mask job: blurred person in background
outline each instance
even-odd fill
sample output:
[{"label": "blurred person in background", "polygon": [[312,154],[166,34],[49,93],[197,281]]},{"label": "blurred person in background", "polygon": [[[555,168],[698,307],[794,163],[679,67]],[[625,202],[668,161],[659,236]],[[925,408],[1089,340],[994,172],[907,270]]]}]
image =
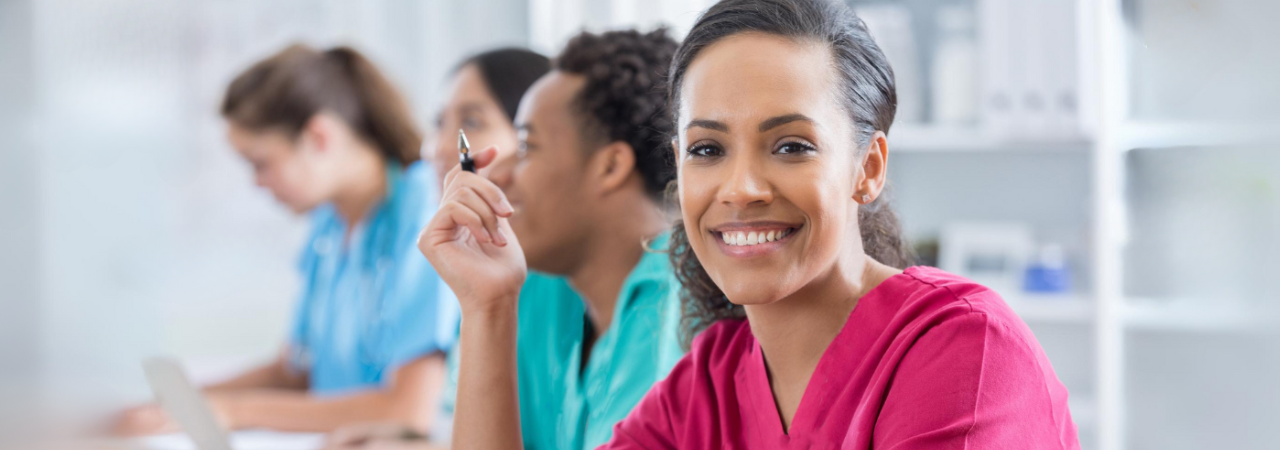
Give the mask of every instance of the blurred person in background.
[{"label": "blurred person in background", "polygon": [[[310,215],[311,232],[298,261],[304,285],[289,339],[277,359],[204,389],[217,416],[227,428],[265,428],[293,431],[328,431],[346,424],[381,420],[425,430],[433,420],[446,377],[444,352],[456,339],[458,312],[456,299],[415,247],[419,230],[435,212],[439,187],[433,172],[418,160],[422,140],[404,99],[370,61],[353,49],[342,47],[321,51],[296,44],[252,66],[229,84],[221,108],[231,145],[252,167],[256,181],[292,212]],[[136,435],[175,431],[176,427],[157,405],[144,405],[124,412],[115,427],[119,434]]]},{"label": "blurred person in background", "polygon": [[[507,193],[512,227],[492,236],[499,241],[519,237],[520,260],[533,270],[520,282],[518,306],[518,403],[511,406],[520,410],[522,444],[533,449],[590,449],[610,439],[613,427],[683,354],[679,341],[679,284],[664,252],[669,224],[661,200],[671,176],[666,154],[671,130],[662,81],[677,44],[662,29],[653,32],[617,31],[600,34],[584,33],[572,39],[554,62],[554,70],[536,83],[521,101],[517,121],[521,145],[513,164],[506,164],[493,147],[476,154],[478,168],[493,167],[487,178],[452,168],[446,183],[462,203],[482,202]],[[336,448],[429,448],[425,442],[406,443],[392,427],[335,433],[329,445]],[[488,375],[463,370],[458,375],[459,386]],[[468,414],[463,398],[458,398],[457,418]],[[425,233],[419,245],[426,245],[434,238]]]},{"label": "blurred person in background", "polygon": [[498,163],[478,170],[479,175],[492,177],[495,166],[514,163],[513,155],[518,147],[518,137],[514,122],[520,100],[534,82],[551,70],[551,62],[547,57],[527,49],[513,48],[502,48],[478,54],[463,61],[454,72],[446,93],[446,99],[435,119],[435,137],[424,149],[424,158],[428,158],[437,175],[437,180],[443,180],[446,173],[459,163],[458,130],[464,130],[473,150],[478,150],[493,146],[499,149]]},{"label": "blurred person in background", "polygon": [[[423,147],[423,154],[438,175],[437,180],[443,180],[448,171],[459,164],[458,129],[465,132],[473,151],[489,147],[497,148],[494,162],[476,171],[479,175],[509,183],[512,164],[516,162],[515,153],[518,146],[518,136],[514,121],[521,98],[536,81],[552,69],[550,59],[536,52],[519,48],[502,48],[481,53],[465,59],[454,71],[445,93],[445,99],[435,119],[435,135]],[[402,424],[391,422],[369,422],[343,427],[330,435],[330,442],[350,446],[378,440],[386,440],[382,445],[390,445],[404,437],[427,438]],[[456,382],[456,360],[450,357],[450,377],[441,407],[446,415],[452,412],[452,390]],[[531,274],[531,277],[546,277],[546,283],[561,284],[568,293],[567,281],[550,275]]]}]

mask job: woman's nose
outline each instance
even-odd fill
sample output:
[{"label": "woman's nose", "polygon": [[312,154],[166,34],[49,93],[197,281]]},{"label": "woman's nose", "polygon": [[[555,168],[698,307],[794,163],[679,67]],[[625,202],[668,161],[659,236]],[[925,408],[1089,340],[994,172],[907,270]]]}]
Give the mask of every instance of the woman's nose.
[{"label": "woman's nose", "polygon": [[757,203],[766,204],[772,202],[772,191],[768,183],[763,179],[763,165],[748,156],[739,156],[730,158],[729,165],[729,172],[719,192],[719,201],[723,203],[738,207],[744,207]]}]

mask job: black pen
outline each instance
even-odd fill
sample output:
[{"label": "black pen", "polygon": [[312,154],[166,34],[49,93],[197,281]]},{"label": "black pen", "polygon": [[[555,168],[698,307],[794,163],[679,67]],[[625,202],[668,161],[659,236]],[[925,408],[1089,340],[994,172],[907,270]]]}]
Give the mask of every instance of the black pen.
[{"label": "black pen", "polygon": [[458,149],[460,153],[460,164],[463,171],[475,173],[475,165],[474,161],[470,156],[470,151],[469,143],[462,129],[459,129],[458,142]]}]

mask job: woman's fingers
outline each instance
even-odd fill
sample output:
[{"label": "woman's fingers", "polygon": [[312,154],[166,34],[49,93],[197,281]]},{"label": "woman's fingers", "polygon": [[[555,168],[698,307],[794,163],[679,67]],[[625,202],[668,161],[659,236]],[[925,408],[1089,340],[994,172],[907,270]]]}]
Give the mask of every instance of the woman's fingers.
[{"label": "woman's fingers", "polygon": [[473,183],[468,183],[468,186],[486,202],[498,216],[505,217],[509,217],[514,211],[506,197],[504,192],[493,183],[483,177],[475,176],[467,178],[473,178],[478,181]]},{"label": "woman's fingers", "polygon": [[451,187],[453,182],[462,171],[460,165],[456,165],[446,173],[444,180],[442,180],[443,192],[447,193]]},{"label": "woman's fingers", "polygon": [[139,436],[158,433],[165,430],[168,419],[164,411],[155,405],[145,405],[133,408],[122,413],[117,419],[115,426],[115,434],[125,436]]},{"label": "woman's fingers", "polygon": [[[478,242],[487,243],[503,246],[507,245],[507,240],[501,229],[499,218],[512,216],[514,210],[502,191],[490,181],[476,174],[462,171],[459,167],[455,167],[446,174],[446,183],[440,212],[450,214],[451,223],[444,226],[451,227],[455,225],[467,227]],[[491,164],[496,159],[497,151],[496,147],[490,147],[473,155],[479,168]]]},{"label": "woman's fingers", "polygon": [[475,237],[478,242],[485,243],[489,243],[494,240],[485,227],[483,221],[478,213],[472,209],[458,202],[452,202],[442,207],[441,213],[445,213],[452,226],[459,226],[465,228]]},{"label": "woman's fingers", "polygon": [[498,222],[498,216],[491,206],[475,189],[464,187],[454,193],[454,201],[473,211],[478,215],[494,244],[504,246],[506,243],[505,239],[500,230]]}]

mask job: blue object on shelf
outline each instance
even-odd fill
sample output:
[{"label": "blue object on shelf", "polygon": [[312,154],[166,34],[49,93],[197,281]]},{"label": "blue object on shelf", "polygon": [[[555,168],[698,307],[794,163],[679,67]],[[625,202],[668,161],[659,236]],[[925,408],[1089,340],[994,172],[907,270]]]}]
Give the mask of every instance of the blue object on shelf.
[{"label": "blue object on shelf", "polygon": [[1064,293],[1069,291],[1071,286],[1071,271],[1065,267],[1049,267],[1037,265],[1030,265],[1025,272],[1023,290],[1027,292],[1036,293]]},{"label": "blue object on shelf", "polygon": [[1066,262],[1065,252],[1061,246],[1054,244],[1044,245],[1035,259],[1028,264],[1024,272],[1023,291],[1031,293],[1065,293],[1071,289],[1072,279],[1071,273]]}]

